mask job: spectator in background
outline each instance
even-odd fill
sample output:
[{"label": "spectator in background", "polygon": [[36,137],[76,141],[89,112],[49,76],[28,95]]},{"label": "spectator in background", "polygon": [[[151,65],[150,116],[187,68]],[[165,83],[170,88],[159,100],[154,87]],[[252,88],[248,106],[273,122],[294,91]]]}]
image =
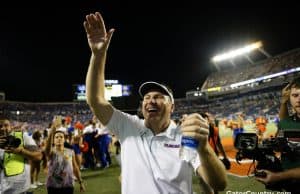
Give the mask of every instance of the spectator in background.
[{"label": "spectator in background", "polygon": [[268,122],[267,118],[264,117],[264,116],[261,116],[257,117],[255,121],[256,125],[256,128],[259,142],[261,142],[263,140],[264,136],[264,134],[267,129],[266,127]]},{"label": "spectator in background", "polygon": [[75,157],[77,164],[80,169],[83,169],[82,163],[83,165],[82,158],[82,151],[80,151],[84,148],[83,139],[83,134],[82,136],[84,126],[83,125],[80,121],[77,121],[74,126],[74,136],[72,141],[73,149],[75,153]]},{"label": "spectator in background", "polygon": [[212,114],[208,113],[203,114],[208,121],[209,123],[209,138],[208,140],[210,145],[213,149],[218,157],[220,152],[221,153],[223,157],[222,161],[224,164],[227,170],[230,169],[230,162],[227,156],[223,146],[221,142],[220,134],[219,133],[219,129],[216,124],[215,119]]},{"label": "spectator in background", "polygon": [[56,129],[60,125],[60,121],[56,120],[55,119],[51,132],[47,141],[45,152],[48,159],[48,171],[46,183],[48,194],[74,194],[74,178],[73,180],[74,174],[77,179],[80,185],[80,191],[85,191],[85,187],[82,180],[79,169],[76,162],[75,157],[74,150],[64,147],[65,137],[65,133],[62,131],[56,131]]},{"label": "spectator in background", "polygon": [[101,164],[101,168],[106,168],[110,166],[111,164],[111,159],[109,151],[109,147],[111,140],[110,135],[109,137],[109,132],[99,121],[99,127],[97,127],[97,131],[98,130],[96,137],[95,135],[95,138],[99,139],[98,144],[98,154]]},{"label": "spectator in background", "polygon": [[[39,182],[39,177],[41,162],[43,160],[30,160],[31,170],[30,172],[31,176],[31,188],[35,189],[36,188],[39,186],[43,185],[43,183]],[[32,137],[35,142],[37,146],[39,151],[42,153],[43,153],[43,142],[41,133],[37,130],[33,133]]]},{"label": "spectator in background", "polygon": [[58,119],[59,124],[57,130],[58,131],[62,131],[66,136],[67,134],[67,130],[66,121],[62,116],[58,115],[59,116],[54,117]]},{"label": "spectator in background", "polygon": [[[0,194],[19,194],[27,191],[30,187],[30,166],[27,160],[34,160],[36,161],[41,160],[42,156],[41,152],[38,150],[37,146],[31,137],[25,132],[17,131],[13,131],[9,120],[5,119],[0,124],[0,162],[1,166],[0,171]],[[18,139],[19,145],[8,145],[7,138],[8,135],[11,135]]]},{"label": "spectator in background", "polygon": [[[141,85],[139,92],[143,99],[142,110],[144,120],[132,115],[127,114],[116,109],[104,98],[105,93],[104,72],[107,49],[114,30],[110,30],[107,34],[101,14],[99,13],[87,15],[84,24],[92,54],[86,80],[87,101],[97,118],[120,139],[122,149],[121,153],[122,157],[122,193],[140,194],[142,190],[143,194],[180,193],[192,193],[192,177],[194,170],[200,176],[215,190],[221,190],[225,189],[227,183],[226,172],[224,167],[207,142],[208,134],[208,126],[207,121],[198,114],[192,114],[185,117],[184,118],[180,128],[171,120],[171,114],[174,109],[174,99],[170,90],[165,86],[156,82],[147,82]],[[179,156],[180,144],[182,136],[188,136],[196,139],[199,143],[197,150],[198,155],[191,163],[181,160]]]},{"label": "spectator in background", "polygon": [[[283,152],[281,155],[281,159],[283,170],[282,172],[273,172],[266,170],[261,170],[266,173],[266,177],[257,177],[256,179],[264,183],[269,185],[281,183],[285,188],[285,190],[294,193],[299,193],[300,175],[300,152],[294,152],[292,156],[289,152]],[[300,133],[300,77],[295,79],[291,82],[286,90],[290,91],[289,94],[289,101],[292,107],[295,112],[296,113],[292,115],[283,119],[279,122],[278,129],[279,132],[276,134],[284,135],[284,137],[288,139],[289,142],[294,148],[296,150],[300,148],[300,137],[287,137],[285,133],[290,131]]]},{"label": "spectator in background", "polygon": [[93,146],[95,133],[96,129],[95,127],[95,123],[93,120],[89,120],[87,125],[86,126],[83,130],[83,141],[87,143],[88,145],[88,151],[83,153],[84,161],[84,168],[88,168],[95,169],[95,160]]},{"label": "spectator in background", "polygon": [[228,122],[227,123],[227,127],[231,129],[233,133],[233,141],[234,141],[237,135],[237,134],[245,132],[244,131],[244,118],[243,114],[239,114],[238,113],[236,121],[235,119],[234,121],[233,119]]}]

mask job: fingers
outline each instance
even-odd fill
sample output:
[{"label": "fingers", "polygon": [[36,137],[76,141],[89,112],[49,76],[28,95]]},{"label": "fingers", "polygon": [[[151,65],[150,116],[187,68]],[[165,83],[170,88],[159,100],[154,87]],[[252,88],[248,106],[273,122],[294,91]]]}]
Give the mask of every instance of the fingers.
[{"label": "fingers", "polygon": [[115,30],[116,29],[110,29],[110,30],[107,35],[107,45],[109,45],[113,34]]},{"label": "fingers", "polygon": [[98,23],[100,28],[101,27],[102,27],[104,32],[106,32],[105,24],[103,19],[100,13],[98,12],[96,12],[95,15],[96,20],[101,21]]},{"label": "fingers", "polygon": [[86,16],[86,21],[84,22],[84,26],[87,32],[99,31],[101,33],[106,34],[106,30],[103,18],[102,17],[99,12],[94,13],[96,14],[90,14]]},{"label": "fingers", "polygon": [[207,120],[202,117],[198,114],[193,114],[189,115],[183,116],[183,121],[181,125],[181,131],[184,137],[185,136],[189,136],[195,138],[199,140],[202,139],[206,139],[209,133],[209,126]]},{"label": "fingers", "polygon": [[84,27],[87,34],[90,34],[91,32],[90,26],[89,25],[87,21],[84,21]]},{"label": "fingers", "polygon": [[288,85],[283,88],[282,92],[285,93],[289,92],[290,90],[290,82]]},{"label": "fingers", "polygon": [[196,113],[188,115],[184,115],[182,121],[182,125],[180,126],[184,127],[194,125],[198,125],[203,128],[209,128],[209,125],[206,119],[205,119],[200,115]]},{"label": "fingers", "polygon": [[202,128],[203,129],[200,129],[196,131],[188,131],[190,132],[185,131],[182,133],[184,137],[185,136],[192,137],[198,139],[202,138],[208,135],[208,132]]}]

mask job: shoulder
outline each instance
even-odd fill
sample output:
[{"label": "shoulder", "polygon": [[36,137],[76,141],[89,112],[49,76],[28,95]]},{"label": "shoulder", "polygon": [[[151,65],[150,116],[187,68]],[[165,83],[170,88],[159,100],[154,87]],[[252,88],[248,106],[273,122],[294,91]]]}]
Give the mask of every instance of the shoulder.
[{"label": "shoulder", "polygon": [[114,122],[122,122],[124,124],[135,123],[139,123],[137,124],[143,123],[143,119],[141,119],[136,115],[132,115],[121,111],[116,109],[114,109],[113,115],[109,123]]}]

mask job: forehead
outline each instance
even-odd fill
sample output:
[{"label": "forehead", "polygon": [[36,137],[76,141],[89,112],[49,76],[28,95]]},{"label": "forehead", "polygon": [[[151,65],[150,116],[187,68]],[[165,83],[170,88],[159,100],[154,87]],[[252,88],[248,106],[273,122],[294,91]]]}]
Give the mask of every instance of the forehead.
[{"label": "forehead", "polygon": [[152,90],[152,91],[147,92],[144,96],[148,96],[157,95],[167,95],[159,91]]},{"label": "forehead", "polygon": [[292,87],[291,89],[291,93],[300,93],[300,88]]},{"label": "forehead", "polygon": [[62,132],[57,132],[57,134],[56,132],[54,136],[57,137],[64,137],[64,133]]}]

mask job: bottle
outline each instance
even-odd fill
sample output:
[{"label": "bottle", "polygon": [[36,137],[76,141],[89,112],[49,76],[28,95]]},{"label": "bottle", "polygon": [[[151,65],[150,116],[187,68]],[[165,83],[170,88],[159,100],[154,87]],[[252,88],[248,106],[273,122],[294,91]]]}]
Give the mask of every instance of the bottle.
[{"label": "bottle", "polygon": [[182,136],[181,143],[181,147],[179,153],[179,157],[183,160],[189,163],[194,162],[198,154],[197,150],[199,143],[196,139],[190,137],[184,136]]}]

